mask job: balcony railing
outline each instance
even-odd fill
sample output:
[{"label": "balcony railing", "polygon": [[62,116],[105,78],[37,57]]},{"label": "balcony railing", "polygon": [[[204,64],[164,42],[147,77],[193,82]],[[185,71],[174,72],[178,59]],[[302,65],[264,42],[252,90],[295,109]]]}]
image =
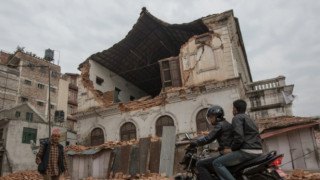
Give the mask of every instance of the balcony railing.
[{"label": "balcony railing", "polygon": [[268,89],[275,88],[282,86],[285,86],[285,77],[283,76],[279,76],[279,77],[271,79],[261,81],[253,82],[249,84],[247,84],[247,90],[250,91],[256,91]]}]

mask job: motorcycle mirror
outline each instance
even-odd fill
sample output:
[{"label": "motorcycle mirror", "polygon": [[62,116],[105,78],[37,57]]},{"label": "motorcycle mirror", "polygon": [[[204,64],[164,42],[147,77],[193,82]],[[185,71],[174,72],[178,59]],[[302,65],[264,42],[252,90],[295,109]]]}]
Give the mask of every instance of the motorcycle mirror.
[{"label": "motorcycle mirror", "polygon": [[191,140],[191,139],[188,133],[185,133],[185,137],[189,140]]}]

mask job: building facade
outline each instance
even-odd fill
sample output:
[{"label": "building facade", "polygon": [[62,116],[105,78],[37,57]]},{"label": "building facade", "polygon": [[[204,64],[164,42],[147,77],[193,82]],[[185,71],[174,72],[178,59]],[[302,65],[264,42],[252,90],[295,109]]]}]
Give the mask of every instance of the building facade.
[{"label": "building facade", "polygon": [[263,81],[253,83],[238,20],[233,14],[232,10],[198,19],[189,23],[179,24],[169,24],[156,18],[143,8],[137,23],[124,39],[110,48],[92,55],[78,67],[81,72],[79,80],[79,98],[78,111],[74,116],[78,121],[77,131],[78,143],[86,145],[97,145],[110,140],[122,141],[149,136],[162,136],[162,126],[176,126],[176,133],[178,137],[184,133],[197,133],[211,128],[206,121],[205,114],[208,107],[217,104],[222,106],[225,111],[225,117],[230,122],[232,118],[232,102],[240,98],[246,100],[248,104],[248,113],[251,117],[256,119],[275,116],[292,115],[291,103],[286,103],[283,94],[292,94],[293,85],[285,85],[285,77],[281,76]]},{"label": "building facade", "polygon": [[[56,65],[49,61],[35,56],[34,54],[25,52],[21,49],[19,49],[13,54],[8,54],[4,52],[1,52],[1,83],[2,85],[0,90],[1,96],[0,98],[1,108],[2,109],[10,108],[22,103],[27,102],[34,106],[41,115],[45,117],[49,117],[49,110],[52,118],[57,107],[58,100],[59,82],[61,71],[60,66]],[[49,99],[49,93],[50,95],[50,104],[48,103]]]}]

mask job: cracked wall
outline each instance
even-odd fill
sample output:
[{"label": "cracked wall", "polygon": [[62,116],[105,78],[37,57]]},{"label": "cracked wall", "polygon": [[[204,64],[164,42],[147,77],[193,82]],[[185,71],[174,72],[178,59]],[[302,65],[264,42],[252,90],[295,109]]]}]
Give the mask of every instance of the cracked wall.
[{"label": "cracked wall", "polygon": [[[189,41],[182,46],[179,57],[180,62],[181,74],[184,87],[185,86],[200,84],[210,81],[221,81],[232,78],[236,77],[236,74],[234,73],[231,55],[230,46],[229,44],[224,42],[221,35],[214,33],[208,33],[201,35],[192,37]],[[204,37],[207,37],[205,41],[200,41],[198,40]]]}]

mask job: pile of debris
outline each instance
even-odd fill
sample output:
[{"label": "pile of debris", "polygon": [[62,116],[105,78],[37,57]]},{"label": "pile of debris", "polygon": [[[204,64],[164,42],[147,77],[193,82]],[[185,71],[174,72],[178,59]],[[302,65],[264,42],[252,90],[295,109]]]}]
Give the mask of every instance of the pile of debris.
[{"label": "pile of debris", "polygon": [[286,179],[289,180],[320,180],[320,173],[312,173],[308,171],[305,171],[301,169],[294,169],[292,173],[288,173]]},{"label": "pile of debris", "polygon": [[[106,142],[103,144],[96,146],[90,146],[88,147],[80,145],[69,145],[65,147],[65,151],[70,151],[79,152],[87,150],[92,150],[105,149],[122,146],[137,144],[139,143],[139,139],[133,139],[129,141],[110,141]],[[160,141],[161,139],[161,137],[150,137],[151,142]]]},{"label": "pile of debris", "polygon": [[[109,178],[103,179],[99,179],[91,177],[81,179],[84,180],[173,180],[173,178],[168,178],[167,179],[166,174],[164,174],[150,173],[148,170],[145,174],[139,175],[141,174],[133,175],[127,175],[120,172],[115,174],[114,177],[112,173],[110,174]],[[65,178],[65,180],[72,180],[69,178]]]},{"label": "pile of debris", "polygon": [[21,179],[26,180],[41,180],[43,179],[41,175],[35,170],[27,170],[23,171],[20,171],[15,173],[9,174],[3,177],[0,177],[0,180],[23,180]]}]

